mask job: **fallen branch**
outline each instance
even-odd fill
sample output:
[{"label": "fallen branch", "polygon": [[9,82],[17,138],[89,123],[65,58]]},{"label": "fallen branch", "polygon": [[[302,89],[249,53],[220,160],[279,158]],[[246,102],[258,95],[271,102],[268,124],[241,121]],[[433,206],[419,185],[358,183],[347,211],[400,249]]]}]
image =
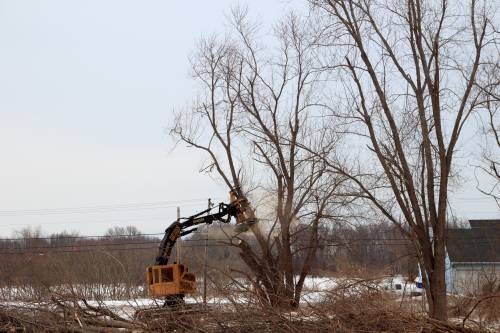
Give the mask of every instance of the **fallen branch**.
[{"label": "fallen branch", "polygon": [[491,295],[482,298],[478,300],[467,314],[462,321],[462,327],[465,327],[465,324],[468,319],[479,305],[480,304],[484,301],[486,300],[495,298],[500,297],[500,295]]}]

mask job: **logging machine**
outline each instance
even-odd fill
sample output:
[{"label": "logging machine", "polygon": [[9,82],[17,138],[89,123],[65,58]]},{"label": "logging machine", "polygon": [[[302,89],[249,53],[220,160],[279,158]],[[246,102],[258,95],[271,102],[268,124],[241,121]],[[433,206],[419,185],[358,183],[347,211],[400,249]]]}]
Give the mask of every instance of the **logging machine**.
[{"label": "logging machine", "polygon": [[165,306],[175,305],[183,302],[184,295],[194,293],[197,287],[195,274],[189,273],[187,266],[176,262],[169,263],[171,253],[176,242],[179,238],[187,235],[197,230],[197,226],[203,224],[211,224],[215,221],[219,221],[223,223],[229,223],[233,216],[236,221],[236,232],[245,232],[251,224],[255,223],[255,215],[247,199],[233,190],[230,193],[230,204],[219,203],[217,213],[211,213],[213,207],[186,218],[175,221],[165,230],[165,234],[160,244],[158,253],[154,265],[148,266],[146,272],[146,282],[148,289],[148,293],[150,297],[159,298],[165,297]]}]

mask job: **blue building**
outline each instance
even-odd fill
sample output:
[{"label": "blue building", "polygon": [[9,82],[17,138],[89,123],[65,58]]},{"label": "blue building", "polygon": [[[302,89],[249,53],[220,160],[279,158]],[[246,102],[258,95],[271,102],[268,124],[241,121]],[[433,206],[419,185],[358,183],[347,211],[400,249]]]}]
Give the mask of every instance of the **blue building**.
[{"label": "blue building", "polygon": [[447,289],[448,293],[479,295],[488,293],[488,290],[500,287],[500,220],[469,220],[470,228],[454,229],[447,229],[446,249],[447,253],[446,260],[446,281]]}]

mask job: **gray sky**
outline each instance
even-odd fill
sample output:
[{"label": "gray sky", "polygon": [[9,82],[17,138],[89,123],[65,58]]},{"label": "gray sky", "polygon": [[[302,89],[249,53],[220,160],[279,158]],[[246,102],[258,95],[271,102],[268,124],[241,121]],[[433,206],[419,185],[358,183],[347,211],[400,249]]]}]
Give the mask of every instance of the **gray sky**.
[{"label": "gray sky", "polygon": [[[203,158],[194,151],[180,147],[171,153],[172,141],[165,132],[173,109],[184,105],[193,93],[189,72],[188,56],[201,36],[212,32],[223,31],[230,6],[239,2],[230,0],[194,1],[90,1],[46,0],[42,1],[0,1],[0,229],[0,236],[10,236],[14,230],[29,225],[42,225],[44,232],[75,230],[83,234],[101,234],[110,226],[132,224],[147,233],[161,232],[175,217],[175,205],[181,205],[183,213],[188,214],[206,206],[206,198],[226,199],[226,188],[198,172]],[[482,196],[470,185],[454,197],[457,215],[473,218],[498,217],[498,210],[492,201]],[[246,1],[252,16],[269,25],[292,6],[303,8],[299,1],[255,1]]]}]

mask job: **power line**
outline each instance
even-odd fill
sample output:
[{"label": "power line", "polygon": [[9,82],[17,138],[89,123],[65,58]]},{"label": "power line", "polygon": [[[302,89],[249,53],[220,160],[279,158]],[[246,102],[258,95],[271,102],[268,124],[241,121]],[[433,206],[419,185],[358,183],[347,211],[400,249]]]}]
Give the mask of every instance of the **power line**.
[{"label": "power line", "polygon": [[[175,207],[179,204],[188,205],[193,205],[207,201],[203,198],[199,198],[197,199],[186,199],[166,201],[143,202],[139,203],[125,203],[109,204],[56,208],[26,209],[8,210],[0,210],[0,216],[8,216],[41,215],[64,214],[77,214],[99,212],[105,212],[125,210],[170,208]],[[489,198],[482,198],[474,197],[468,198],[460,197],[451,199],[449,200],[472,201],[483,201]],[[221,197],[216,197],[215,200],[225,200]]]},{"label": "power line", "polygon": [[32,246],[17,248],[14,247],[10,248],[4,248],[4,250],[29,250],[48,249],[71,248],[99,247],[114,246],[125,246],[134,245],[155,244],[159,244],[159,242],[154,240],[149,241],[133,242],[113,243],[109,243],[87,244],[66,244],[58,245],[36,246]]},{"label": "power line", "polygon": [[148,246],[150,247],[145,247],[123,248],[113,248],[98,250],[100,249],[78,249],[72,250],[44,251],[36,251],[36,253],[26,251],[24,252],[0,252],[1,255],[27,255],[25,254],[34,255],[41,255],[57,253],[70,253],[91,252],[114,251],[134,251],[138,250],[153,249],[157,247]]},{"label": "power line", "polygon": [[96,220],[94,219],[74,220],[66,220],[58,222],[19,223],[4,224],[0,224],[0,228],[6,227],[21,226],[59,225],[64,224],[71,224],[75,225],[85,223],[85,224],[92,223],[128,223],[159,220],[165,221],[167,220],[165,216],[149,216],[141,217],[143,216],[138,216],[133,218],[124,218],[114,219],[108,218]]},{"label": "power line", "polygon": [[[59,253],[65,253],[92,252],[115,251],[132,251],[150,249],[157,249],[158,246],[156,242],[154,246],[140,247],[120,247],[110,248],[94,249],[96,248],[88,249],[82,249],[62,250],[58,250],[46,251],[48,250],[40,251],[26,251],[26,250],[22,252],[18,251],[0,251],[0,255],[23,255],[27,254],[32,255],[41,255]],[[182,247],[193,248],[200,247],[204,247],[206,244],[187,244]],[[224,247],[229,245],[223,244],[209,244],[208,247]],[[105,246],[104,244],[100,246]]]},{"label": "power line", "polygon": [[47,240],[51,240],[74,239],[99,239],[114,238],[137,237],[146,237],[151,236],[164,235],[164,233],[142,233],[138,234],[134,234],[108,235],[94,235],[96,236],[91,235],[77,236],[63,235],[55,234],[54,236],[44,237],[30,237],[8,238],[0,238],[0,241],[26,241]]},{"label": "power line", "polygon": [[[6,248],[0,248],[0,250],[26,250],[47,249],[70,248],[96,247],[117,246],[139,245],[150,244],[155,244],[158,246],[160,242],[158,239],[153,239],[149,240],[140,241],[132,242],[125,242],[103,243],[98,243],[84,244],[80,243],[68,244],[46,245],[32,246],[21,247],[15,248],[16,247]],[[201,242],[201,240],[188,239],[179,241],[178,243],[189,242]],[[193,246],[197,244],[182,244],[182,246]],[[227,241],[227,240],[211,240],[214,242],[218,242]]]},{"label": "power line", "polygon": [[[71,251],[78,251],[83,248],[89,248],[101,247],[108,251],[110,245],[118,248],[113,248],[113,250],[118,250],[123,249],[127,250],[132,249],[140,249],[136,247],[128,248],[124,246],[151,244],[155,246],[148,248],[156,248],[159,244],[158,240],[150,240],[146,241],[142,241],[111,243],[83,244],[79,243],[73,244],[54,245],[34,246],[15,248],[0,248],[0,254],[18,254],[26,253],[33,254],[33,252],[41,252],[40,249],[45,250],[51,250],[46,253],[53,253],[64,252],[57,249],[71,248]],[[380,243],[370,243],[369,246],[407,246],[412,244],[403,238],[383,239],[385,238],[365,238],[363,239],[356,239],[337,242],[328,242],[318,244],[318,248],[325,247],[346,247],[361,242],[382,242]],[[186,247],[201,247],[205,245],[200,243],[205,240],[199,239],[188,239],[181,242],[189,242],[181,246]],[[229,241],[227,239],[211,239],[209,246],[229,246],[229,244],[225,244],[221,242]],[[478,239],[477,244],[485,244],[490,243],[487,238]],[[201,244],[192,244],[192,242],[198,242]],[[295,245],[299,246],[300,244]]]},{"label": "power line", "polygon": [[[157,249],[159,244],[159,241],[146,241],[144,242],[137,242],[102,244],[84,244],[72,245],[44,246],[21,248],[16,249],[14,248],[0,248],[0,254],[27,254],[34,255],[47,254],[60,253],[83,252],[94,252],[126,250]],[[189,248],[202,247],[206,244],[184,244],[181,246]],[[151,246],[143,247],[126,247],[124,246],[137,245],[145,245],[147,244],[151,244]],[[226,244],[209,244],[209,246],[229,246]],[[71,250],[58,250],[62,248],[71,248]],[[96,247],[101,247],[101,249],[96,249]],[[111,248],[108,246],[114,246]],[[38,250],[42,249],[42,251]]]},{"label": "power line", "polygon": [[[59,253],[86,252],[119,251],[123,251],[147,249],[154,249],[158,247],[158,241],[146,241],[142,242],[133,242],[94,244],[69,244],[54,246],[42,246],[15,249],[11,248],[0,249],[0,255],[21,255],[25,254],[34,255],[39,255]],[[359,242],[380,242],[378,243],[370,243],[369,246],[405,246],[412,245],[406,239],[402,238],[385,239],[381,238],[365,238],[363,239],[357,239],[341,242],[337,242],[318,244],[318,248],[325,247],[347,247],[350,245],[354,245]],[[189,239],[182,242],[192,242],[197,241],[201,244],[183,244],[183,247],[190,248],[203,247],[206,245],[201,243],[202,240],[197,240]],[[226,247],[231,245],[222,243],[210,243],[208,247]],[[132,245],[144,245],[151,244],[151,246],[143,247],[124,247]],[[211,242],[219,242],[226,241],[229,239],[212,239]],[[491,243],[478,241],[476,244],[487,243]],[[65,248],[72,248],[67,250],[59,250]],[[100,250],[94,247],[102,247]],[[486,237],[481,240],[487,241]],[[111,249],[109,246],[113,246]],[[37,250],[44,249],[41,251]]]},{"label": "power line", "polygon": [[[46,240],[50,240],[79,239],[107,239],[133,237],[146,237],[164,235],[164,231],[160,233],[144,233],[130,234],[108,235],[89,235],[75,236],[67,235],[55,234],[51,236],[43,237],[29,237],[7,238],[0,238],[0,242],[3,241],[27,241]],[[387,241],[409,241],[410,239],[403,237],[396,237],[388,238],[378,237],[376,238],[371,237],[367,238],[357,238],[352,240],[359,241],[378,241],[382,240]],[[496,237],[490,237],[481,236],[477,237],[450,237],[450,240],[479,240],[483,239],[498,238]],[[181,240],[182,242],[189,241],[203,241],[204,239],[185,238]],[[228,240],[228,238],[212,238],[211,240],[216,240],[220,241],[224,240]],[[449,229],[452,230],[474,230],[472,229]],[[488,227],[475,228],[480,230],[488,228]],[[498,227],[491,227],[491,229],[498,229]]]},{"label": "power line", "polygon": [[[21,252],[7,251],[0,251],[0,255],[27,255],[25,254],[34,255],[41,255],[59,253],[68,253],[91,252],[114,251],[130,251],[150,249],[156,249],[158,246],[151,246],[147,247],[121,248],[115,248],[93,249],[82,249],[66,250],[44,251],[39,251],[31,252],[27,251]],[[204,247],[204,244],[192,244],[190,245],[183,245],[184,247],[193,248],[200,247]],[[229,245],[223,244],[209,244],[208,247],[225,247]],[[335,247],[346,246],[340,244],[330,244],[329,247]],[[399,244],[394,243],[389,245],[401,246],[408,245],[403,243]],[[388,244],[373,244],[379,246],[384,246]]]},{"label": "power line", "polygon": [[[152,244],[156,249],[159,245],[159,241],[144,241],[142,242],[111,243],[87,244],[67,244],[52,246],[38,246],[22,247],[0,248],[0,254],[2,250],[15,251],[23,251],[27,252],[29,251],[40,252],[37,250],[55,250],[60,249],[69,248],[77,250],[80,248],[92,248],[99,247],[106,248],[110,246],[116,246],[118,250],[121,247],[122,248],[128,249],[124,246]],[[229,244],[224,244],[222,240],[218,240],[208,245],[213,246],[218,245],[225,246]],[[203,246],[203,244],[182,244],[183,247],[199,247]],[[134,249],[137,247],[134,247],[129,249]]]},{"label": "power line", "polygon": [[[187,200],[164,201],[136,203],[129,203],[106,205],[83,206],[77,207],[54,208],[32,209],[6,210],[0,210],[0,216],[10,217],[13,216],[39,215],[80,214],[102,212],[124,211],[135,210],[171,208],[180,205],[178,204],[187,205],[195,205],[204,201],[207,199],[185,199]],[[220,197],[216,199],[221,199]]]}]

